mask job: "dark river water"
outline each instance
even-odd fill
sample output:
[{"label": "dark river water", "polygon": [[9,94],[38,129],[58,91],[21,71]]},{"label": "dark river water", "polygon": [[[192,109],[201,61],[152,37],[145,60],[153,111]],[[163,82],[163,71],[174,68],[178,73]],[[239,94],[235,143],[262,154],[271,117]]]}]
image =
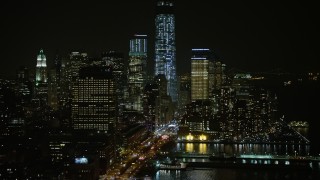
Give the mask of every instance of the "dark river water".
[{"label": "dark river water", "polygon": [[[320,179],[319,171],[312,171],[292,169],[262,169],[228,168],[188,168],[185,170],[165,170],[151,171],[147,169],[141,171],[138,175],[141,179],[164,180],[221,180],[244,180],[248,179],[265,180],[276,180],[295,179],[297,180]],[[199,143],[177,143],[173,150],[188,153],[192,153],[209,154],[223,152],[230,155],[235,154],[276,154],[281,155],[288,154],[293,155],[295,152],[298,155],[316,154],[317,153],[311,152],[312,146],[298,145],[253,144],[219,144],[211,143],[213,144]],[[305,128],[301,128],[297,130],[312,141],[318,138],[311,135],[309,129]]]}]

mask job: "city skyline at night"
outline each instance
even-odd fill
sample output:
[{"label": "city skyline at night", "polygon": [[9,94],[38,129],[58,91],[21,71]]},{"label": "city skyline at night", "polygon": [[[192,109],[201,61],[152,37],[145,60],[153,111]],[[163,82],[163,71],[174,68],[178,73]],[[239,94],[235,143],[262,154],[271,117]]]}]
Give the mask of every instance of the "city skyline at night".
[{"label": "city skyline at night", "polygon": [[88,2],[51,0],[41,1],[34,0],[30,2],[5,1],[0,8],[0,15],[2,19],[0,75],[0,179],[84,179],[88,180],[133,179],[250,179],[319,179],[320,173],[319,115],[320,89],[320,72],[318,46],[317,12],[313,3],[294,0],[287,3],[259,2],[188,1],[176,0],[93,1]]},{"label": "city skyline at night", "polygon": [[[316,12],[312,3],[292,1],[288,4],[274,4],[270,2],[263,4],[256,3],[237,2],[230,4],[222,2],[215,2],[211,4],[186,2],[177,0],[175,4],[176,28],[177,70],[178,74],[191,71],[189,63],[192,48],[207,47],[213,50],[229,66],[248,71],[268,71],[279,68],[288,72],[295,72],[316,71],[319,57],[316,52],[317,46],[316,39],[320,37],[317,33]],[[72,2],[52,1],[40,2],[35,1],[27,3],[7,2],[3,4],[1,13],[3,20],[2,43],[2,57],[7,60],[1,61],[1,75],[13,77],[20,64],[30,68],[34,66],[35,55],[42,47],[46,53],[48,66],[52,65],[56,54],[66,55],[72,51],[77,50],[88,52],[90,56],[99,57],[101,52],[112,50],[122,51],[125,55],[130,51],[126,43],[132,34],[140,33],[147,34],[150,39],[149,49],[154,49],[153,39],[155,31],[154,21],[155,15],[155,2],[151,1],[113,2],[106,4],[102,2]],[[152,74],[154,69],[153,64],[154,56],[152,50],[148,58],[148,73]],[[303,67],[299,66],[302,59],[304,63]]]}]

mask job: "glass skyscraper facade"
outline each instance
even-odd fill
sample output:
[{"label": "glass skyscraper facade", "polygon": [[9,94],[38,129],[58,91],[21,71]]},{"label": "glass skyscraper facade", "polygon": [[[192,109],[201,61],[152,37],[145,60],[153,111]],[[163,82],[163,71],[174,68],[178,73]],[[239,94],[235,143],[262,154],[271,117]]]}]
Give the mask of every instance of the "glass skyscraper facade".
[{"label": "glass skyscraper facade", "polygon": [[146,77],[146,73],[147,51],[147,35],[135,35],[130,41],[129,61],[128,78],[129,101],[129,108],[137,111],[142,113],[143,109],[142,104],[143,89],[145,85]]},{"label": "glass skyscraper facade", "polygon": [[172,0],[158,0],[156,10],[157,12],[155,22],[156,29],[155,36],[155,75],[164,74],[167,80],[168,84],[167,89],[168,93],[171,97],[173,102],[177,102],[178,95],[177,88],[176,62],[176,58],[175,35],[175,25],[174,6]]}]

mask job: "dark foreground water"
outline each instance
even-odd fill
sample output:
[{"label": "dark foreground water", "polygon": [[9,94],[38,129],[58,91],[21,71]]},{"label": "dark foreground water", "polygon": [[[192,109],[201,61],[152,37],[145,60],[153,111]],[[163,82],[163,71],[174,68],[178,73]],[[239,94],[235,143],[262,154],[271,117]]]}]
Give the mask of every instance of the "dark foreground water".
[{"label": "dark foreground water", "polygon": [[201,168],[197,169],[177,170],[160,170],[151,175],[146,172],[144,176],[141,175],[140,177],[146,177],[140,179],[164,180],[284,180],[288,179],[301,180],[305,180],[320,179],[319,172],[290,170],[275,170],[253,169],[225,169],[221,168],[211,169],[206,169]]}]

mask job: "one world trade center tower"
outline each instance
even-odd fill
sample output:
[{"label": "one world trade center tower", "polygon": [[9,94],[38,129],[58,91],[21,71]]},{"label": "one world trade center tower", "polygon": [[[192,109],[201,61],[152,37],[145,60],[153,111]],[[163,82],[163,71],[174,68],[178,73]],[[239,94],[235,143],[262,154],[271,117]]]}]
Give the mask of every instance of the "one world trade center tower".
[{"label": "one world trade center tower", "polygon": [[174,6],[172,0],[158,0],[157,2],[155,22],[156,31],[155,34],[155,75],[164,74],[168,82],[167,87],[167,92],[171,97],[173,102],[177,102],[178,95],[177,92],[177,86],[176,63],[176,58],[175,35],[175,27]]}]

